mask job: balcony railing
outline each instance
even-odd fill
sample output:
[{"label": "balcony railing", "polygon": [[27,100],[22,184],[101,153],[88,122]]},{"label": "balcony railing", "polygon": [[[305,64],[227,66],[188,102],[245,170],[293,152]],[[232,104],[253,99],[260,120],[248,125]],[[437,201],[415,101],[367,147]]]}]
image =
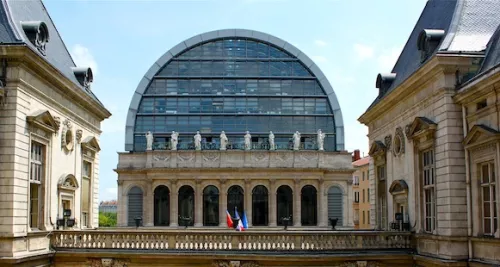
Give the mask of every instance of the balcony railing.
[{"label": "balcony railing", "polygon": [[111,251],[116,250],[136,250],[156,252],[161,251],[210,251],[219,252],[240,250],[253,251],[274,251],[279,250],[312,251],[318,250],[325,251],[343,250],[390,249],[411,249],[410,232],[349,231],[246,231],[246,232],[194,230],[147,230],[115,229],[113,230],[102,230],[54,231],[51,240],[52,247],[57,250],[77,250],[102,249]]}]

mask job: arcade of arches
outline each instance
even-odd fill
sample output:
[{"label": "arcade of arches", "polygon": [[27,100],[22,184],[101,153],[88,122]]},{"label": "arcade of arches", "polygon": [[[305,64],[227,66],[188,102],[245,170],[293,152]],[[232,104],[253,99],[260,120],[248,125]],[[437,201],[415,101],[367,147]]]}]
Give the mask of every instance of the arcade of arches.
[{"label": "arcade of arches", "polygon": [[[270,190],[268,185],[258,182],[252,183],[248,180],[243,187],[237,183],[226,187],[225,183],[213,184],[207,181],[203,186],[200,181],[193,186],[189,184],[182,185],[174,191],[175,183],[156,185],[152,191],[152,195],[145,194],[141,185],[132,185],[127,193],[127,226],[135,226],[135,218],[144,216],[146,226],[151,226],[148,217],[152,217],[152,226],[216,226],[226,227],[226,209],[234,218],[236,210],[241,218],[244,212],[251,227],[265,226],[282,226],[286,224],[292,226],[326,226],[327,218],[338,219],[338,225],[342,225],[344,200],[343,189],[338,185],[330,185],[327,190],[323,190],[324,194],[314,185],[305,182],[299,182],[272,184],[274,188]],[[322,208],[327,209],[327,213],[319,213]],[[250,194],[244,194],[247,189]],[[323,208],[320,203],[326,203]],[[319,187],[324,187],[322,182]],[[223,190],[219,187],[228,188]]]}]

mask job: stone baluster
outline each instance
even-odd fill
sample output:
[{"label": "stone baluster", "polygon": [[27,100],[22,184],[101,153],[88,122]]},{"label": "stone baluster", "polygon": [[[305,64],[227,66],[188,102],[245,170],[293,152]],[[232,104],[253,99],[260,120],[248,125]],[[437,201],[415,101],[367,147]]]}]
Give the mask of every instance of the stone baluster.
[{"label": "stone baluster", "polygon": [[197,227],[202,227],[203,225],[203,195],[202,188],[201,179],[196,179],[195,204],[195,222],[194,226]]},{"label": "stone baluster", "polygon": [[252,224],[252,197],[251,180],[249,179],[245,179],[245,206],[244,208],[248,223],[249,228]]},{"label": "stone baluster", "polygon": [[178,195],[177,180],[173,179],[175,180],[171,180],[171,199],[170,226],[173,227],[178,227]]},{"label": "stone baluster", "polygon": [[226,183],[226,179],[220,179],[219,190],[220,188],[219,197],[219,227],[227,227],[226,217],[227,203],[227,196]]},{"label": "stone baluster", "polygon": [[277,200],[276,190],[275,179],[269,179],[269,197],[268,201],[269,205],[268,209],[269,215],[269,226],[273,227],[277,226],[277,213],[276,198]]},{"label": "stone baluster", "polygon": [[294,219],[293,217],[294,226],[299,227],[301,226],[301,195],[300,180],[301,179],[297,178],[295,180],[293,196],[294,198]]}]

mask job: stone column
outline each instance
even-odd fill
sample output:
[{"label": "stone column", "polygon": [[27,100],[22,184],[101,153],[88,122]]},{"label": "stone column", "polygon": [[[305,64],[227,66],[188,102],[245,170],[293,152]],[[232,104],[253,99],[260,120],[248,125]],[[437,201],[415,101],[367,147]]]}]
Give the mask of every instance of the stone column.
[{"label": "stone column", "polygon": [[144,216],[143,225],[147,227],[151,227],[155,224],[153,223],[154,217],[154,207],[153,200],[154,196],[152,190],[152,180],[148,179],[146,183],[146,191],[144,195],[144,209],[143,207],[144,212]]},{"label": "stone column", "polygon": [[301,226],[301,196],[300,179],[296,178],[295,181],[293,196],[294,198],[294,216],[293,220],[294,222],[294,226],[299,227]]},{"label": "stone column", "polygon": [[277,226],[277,214],[276,197],[277,199],[276,190],[275,179],[269,179],[269,193],[268,198],[269,196],[268,202],[269,222],[269,226],[273,227]]},{"label": "stone column", "polygon": [[123,227],[127,226],[127,220],[128,214],[126,204],[127,198],[128,197],[124,195],[123,180],[117,180],[118,189],[117,196],[117,205],[118,203],[117,211],[118,209],[117,216],[117,223],[119,227]]},{"label": "stone column", "polygon": [[201,181],[200,179],[196,179],[195,204],[195,219],[194,226],[197,227],[202,227],[203,225],[203,195]]},{"label": "stone column", "polygon": [[245,179],[245,207],[244,207],[246,216],[247,218],[249,228],[251,225],[252,227],[252,197],[251,180],[249,179]]},{"label": "stone column", "polygon": [[221,227],[226,228],[227,226],[226,218],[227,202],[227,194],[226,187],[225,182],[226,184],[226,179],[220,179],[219,190],[219,227]]},{"label": "stone column", "polygon": [[171,180],[171,192],[170,197],[171,197],[170,201],[171,205],[170,214],[170,226],[173,227],[178,227],[178,195],[177,180]]},{"label": "stone column", "polygon": [[325,187],[323,178],[320,178],[318,182],[319,183],[318,196],[318,213],[317,213],[319,224],[317,224],[321,227],[325,227],[328,226],[328,205],[327,196],[325,192]]}]

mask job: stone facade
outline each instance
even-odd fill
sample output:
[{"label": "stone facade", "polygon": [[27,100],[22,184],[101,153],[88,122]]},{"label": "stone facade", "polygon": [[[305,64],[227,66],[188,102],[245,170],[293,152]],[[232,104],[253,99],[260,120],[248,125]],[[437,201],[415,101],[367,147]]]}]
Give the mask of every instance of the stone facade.
[{"label": "stone facade", "polygon": [[119,153],[118,176],[118,226],[127,226],[129,193],[130,189],[134,187],[139,187],[143,193],[143,226],[154,226],[154,193],[156,188],[162,184],[169,189],[170,222],[168,226],[175,227],[179,226],[178,215],[178,190],[183,186],[188,185],[194,189],[194,226],[199,227],[203,226],[203,191],[208,186],[215,186],[220,192],[218,196],[219,210],[219,226],[226,228],[227,191],[232,185],[237,185],[244,189],[244,207],[250,227],[252,225],[252,191],[256,186],[261,185],[265,186],[268,192],[268,227],[276,227],[279,220],[277,216],[276,190],[284,184],[293,190],[293,226],[301,228],[301,190],[304,186],[311,185],[317,190],[317,224],[313,227],[328,227],[328,189],[333,186],[340,188],[343,193],[343,224],[338,226],[348,226],[352,219],[352,213],[350,209],[353,201],[348,196],[350,189],[350,178],[353,171],[350,154],[345,152],[280,151],[149,151],[142,153]]},{"label": "stone facade", "polygon": [[[445,264],[456,266],[483,266],[500,263],[493,252],[500,246],[499,232],[500,224],[498,217],[500,206],[496,200],[499,196],[498,171],[499,147],[498,143],[499,115],[497,105],[498,67],[488,66],[489,58],[497,59],[495,48],[498,37],[498,19],[493,19],[495,27],[488,28],[489,19],[468,12],[472,6],[489,14],[496,14],[500,12],[492,2],[466,1],[464,5],[456,5],[454,17],[458,24],[450,27],[450,32],[468,27],[461,21],[474,20],[488,33],[489,43],[483,39],[466,45],[459,42],[460,38],[455,36],[451,44],[445,42],[432,44],[434,50],[426,53],[424,42],[431,43],[425,24],[432,20],[431,9],[426,8],[422,16],[430,21],[419,21],[393,70],[393,77],[380,73],[377,82],[379,97],[358,120],[369,127],[370,153],[372,158],[369,169],[370,179],[371,223],[378,229],[394,230],[399,228],[396,219],[397,212],[403,215],[404,227],[416,232],[416,262],[421,266],[441,266]],[[404,68],[410,64],[418,65],[417,69],[410,71]],[[407,75],[405,79],[395,80],[396,75]],[[420,43],[416,46],[412,42],[417,36]],[[461,51],[467,54],[477,50],[482,51],[464,56]],[[444,41],[446,34],[440,37],[432,37]]]},{"label": "stone facade", "polygon": [[[53,253],[50,249],[50,235],[54,229],[89,229],[98,227],[99,146],[100,122],[111,115],[94,96],[84,91],[76,81],[62,73],[73,73],[69,64],[66,70],[59,69],[54,61],[53,46],[61,45],[58,35],[50,21],[35,21],[41,18],[37,17],[30,25],[39,28],[37,34],[53,34],[52,43],[41,46],[37,41],[32,48],[30,41],[26,44],[21,41],[17,44],[3,45],[0,54],[1,67],[0,146],[0,265],[23,264],[34,266],[38,264],[46,264]],[[2,2],[0,9],[11,4],[10,17],[12,24],[24,23],[16,20],[19,16],[17,2]],[[29,3],[33,17],[37,14],[46,15],[39,2],[34,1]],[[15,31],[14,25],[6,24],[8,31]],[[68,58],[61,57],[59,62],[64,62]],[[36,36],[41,43],[43,36]],[[24,36],[24,32],[18,32],[19,36]]]}]

